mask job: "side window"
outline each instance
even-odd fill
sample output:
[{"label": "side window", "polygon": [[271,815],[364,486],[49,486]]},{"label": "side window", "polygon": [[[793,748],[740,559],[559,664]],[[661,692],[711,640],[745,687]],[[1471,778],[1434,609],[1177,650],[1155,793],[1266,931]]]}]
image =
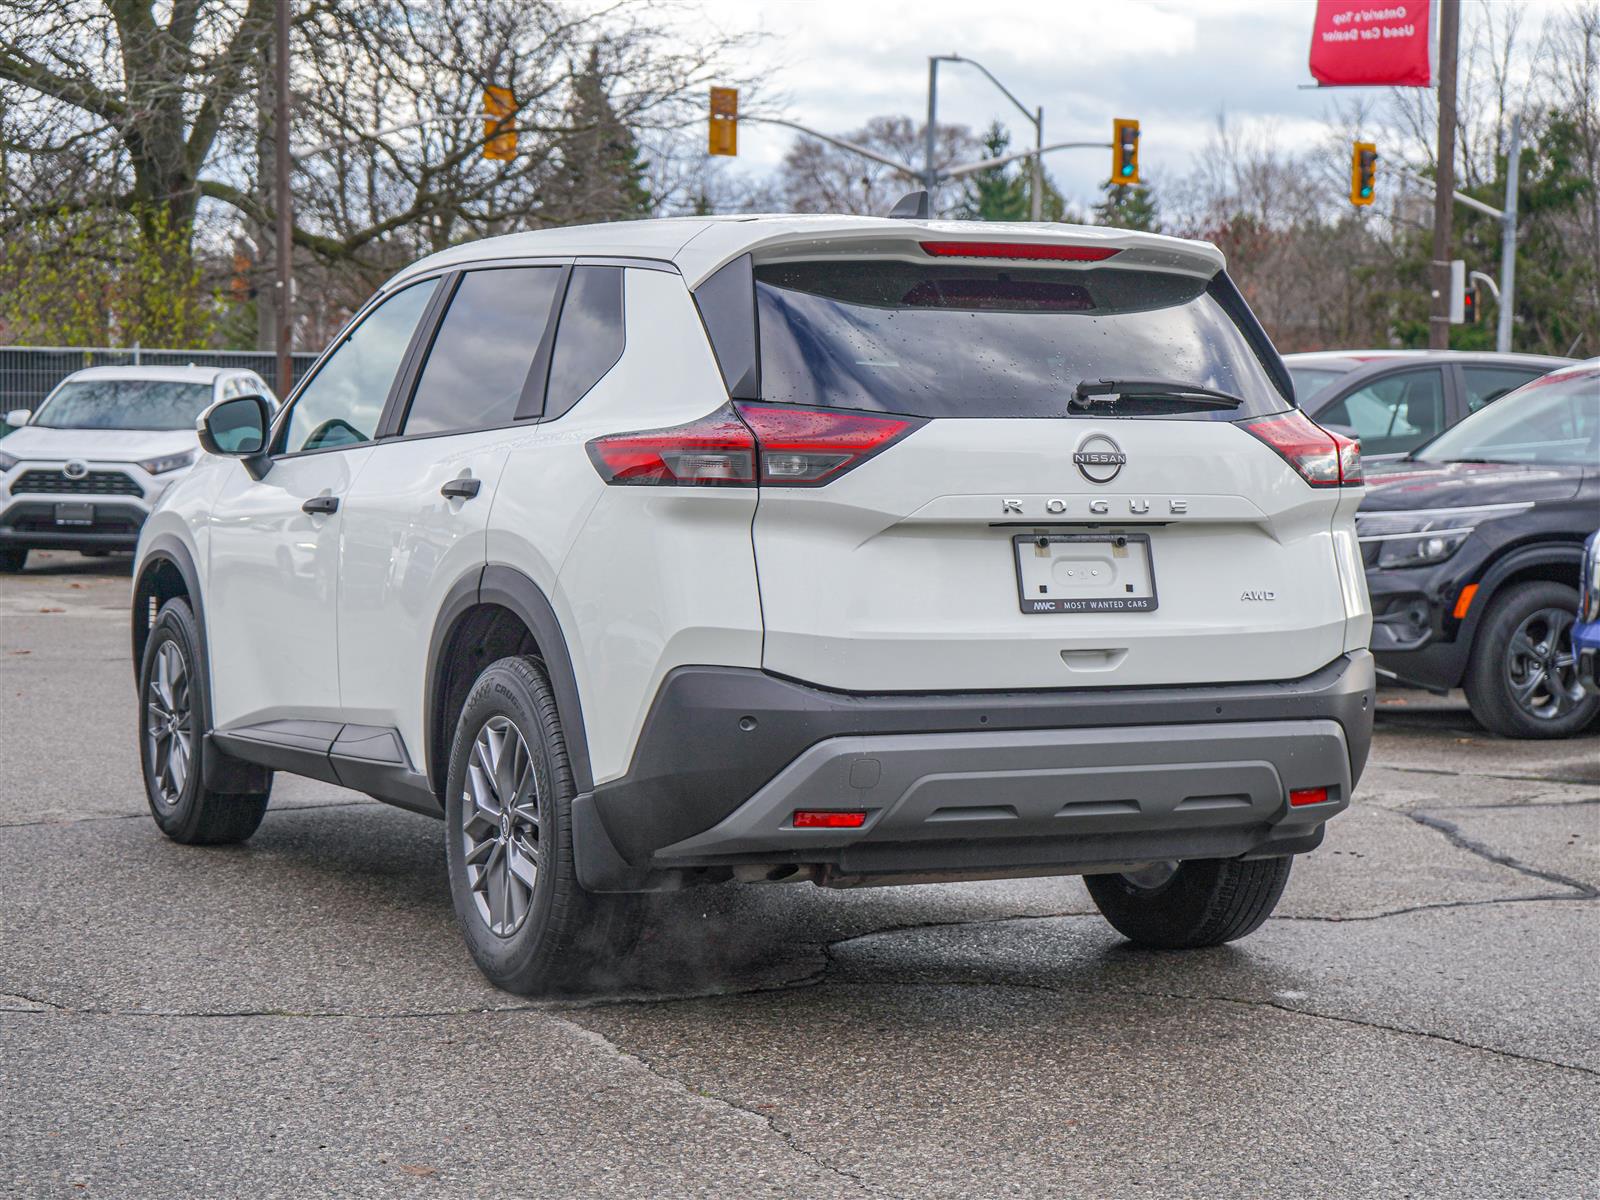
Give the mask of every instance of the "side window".
[{"label": "side window", "polygon": [[388,394],[419,321],[438,282],[432,279],[403,289],[370,313],[330,356],[297,396],[279,449],[286,454],[368,442],[374,437]]},{"label": "side window", "polygon": [[1539,377],[1541,372],[1534,370],[1469,365],[1461,367],[1469,412],[1474,412],[1511,391]]},{"label": "side window", "polygon": [[409,435],[487,428],[511,423],[523,397],[563,271],[558,266],[468,271],[461,279],[430,350],[401,432]]},{"label": "side window", "polygon": [[1339,425],[1354,429],[1361,439],[1363,453],[1372,455],[1407,452],[1440,433],[1444,427],[1442,375],[1436,368],[1384,376],[1358,389],[1339,401],[1320,410],[1316,418],[1319,423]]},{"label": "side window", "polygon": [[552,356],[544,413],[546,419],[562,415],[578,402],[618,361],[624,348],[623,297],[623,270],[616,267],[578,266],[573,271],[562,309]]}]

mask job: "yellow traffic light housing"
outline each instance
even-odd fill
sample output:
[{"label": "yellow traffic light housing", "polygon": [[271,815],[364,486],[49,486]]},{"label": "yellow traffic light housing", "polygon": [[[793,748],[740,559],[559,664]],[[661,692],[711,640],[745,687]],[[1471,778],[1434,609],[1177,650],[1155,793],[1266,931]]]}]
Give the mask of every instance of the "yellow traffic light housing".
[{"label": "yellow traffic light housing", "polygon": [[710,155],[737,156],[738,89],[723,87],[711,87],[710,92],[710,106],[708,151]]},{"label": "yellow traffic light housing", "polygon": [[1349,201],[1355,206],[1371,206],[1375,197],[1375,167],[1378,157],[1374,143],[1354,142],[1352,151]]},{"label": "yellow traffic light housing", "polygon": [[1113,157],[1111,181],[1116,184],[1126,185],[1140,183],[1138,159],[1139,141],[1139,122],[1133,119],[1117,118],[1113,120],[1113,137],[1112,141]]},{"label": "yellow traffic light housing", "polygon": [[485,143],[482,150],[483,158],[500,161],[511,161],[516,155],[518,134],[513,122],[519,107],[510,88],[493,85],[487,85],[484,92],[483,105]]}]

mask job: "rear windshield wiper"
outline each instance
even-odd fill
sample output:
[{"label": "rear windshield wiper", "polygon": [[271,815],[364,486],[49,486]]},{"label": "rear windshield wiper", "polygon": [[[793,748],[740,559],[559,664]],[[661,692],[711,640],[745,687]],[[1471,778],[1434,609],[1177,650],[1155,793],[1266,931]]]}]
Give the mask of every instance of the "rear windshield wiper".
[{"label": "rear windshield wiper", "polygon": [[1245,403],[1242,398],[1223,392],[1197,385],[1163,380],[1120,380],[1103,379],[1093,382],[1084,380],[1077,385],[1069,407],[1087,411],[1097,405],[1116,406],[1123,401],[1156,401],[1209,410],[1230,410],[1239,408]]}]

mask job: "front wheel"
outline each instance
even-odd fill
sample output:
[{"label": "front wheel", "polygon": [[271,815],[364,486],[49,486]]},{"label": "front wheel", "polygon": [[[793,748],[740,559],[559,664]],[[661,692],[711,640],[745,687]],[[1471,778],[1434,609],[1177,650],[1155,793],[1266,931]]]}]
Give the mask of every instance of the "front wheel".
[{"label": "front wheel", "polygon": [[0,548],[0,574],[20,573],[25,565],[29,551],[25,548],[13,547]]},{"label": "front wheel", "polygon": [[1292,860],[1289,856],[1251,860],[1203,860],[1156,864],[1134,874],[1089,875],[1084,879],[1090,895],[1107,921],[1129,940],[1144,946],[1166,949],[1188,949],[1217,945],[1249,935],[1267,919],[1281,896],[1290,873]]},{"label": "front wheel", "polygon": [[1563,738],[1581,732],[1600,710],[1600,698],[1584,693],[1579,679],[1571,639],[1578,603],[1577,592],[1562,583],[1539,581],[1515,585],[1494,598],[1476,638],[1463,685],[1473,716],[1488,729],[1509,738]]},{"label": "front wheel", "polygon": [[157,614],[145,646],[140,673],[139,745],[148,802],[156,823],[169,838],[180,843],[209,845],[237,843],[248,839],[260,825],[268,805],[271,779],[260,792],[226,793],[205,786],[205,757],[212,752],[205,744],[203,711],[200,699],[199,633],[189,604],[181,597],[167,601]]},{"label": "front wheel", "polygon": [[571,808],[575,788],[552,688],[542,663],[534,657],[513,657],[494,662],[477,678],[457,724],[447,777],[446,810],[447,859],[453,903],[470,952],[478,968],[497,986],[520,995],[592,986],[611,973],[638,936],[643,905],[637,896],[588,894],[578,883],[572,845]]}]

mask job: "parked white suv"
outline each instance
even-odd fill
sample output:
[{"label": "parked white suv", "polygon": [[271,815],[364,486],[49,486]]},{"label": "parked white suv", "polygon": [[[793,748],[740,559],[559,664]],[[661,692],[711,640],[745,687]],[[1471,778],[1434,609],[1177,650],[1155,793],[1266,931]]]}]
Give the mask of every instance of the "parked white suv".
[{"label": "parked white suv", "polygon": [[133,600],[142,757],[154,819],[183,843],[243,840],[261,822],[274,769],[309,775],[444,818],[452,894],[472,955],[492,981],[516,992],[569,986],[628,947],[644,892],[721,881],[809,880],[831,886],[1080,873],[1113,926],[1143,944],[1200,947],[1247,934],[1273,909],[1295,855],[1318,846],[1326,819],[1346,807],[1368,752],[1373,707],[1370,614],[1352,519],[1361,497],[1358,454],[1296,411],[1286,370],[1209,245],[1111,229],[838,217],[740,217],[630,222],[511,235],[432,255],[389,281],[330,348],[275,421],[250,397],[218,403],[202,422],[209,456],[160,503],[141,537]]},{"label": "parked white suv", "polygon": [[0,573],[21,571],[30,549],[69,549],[94,553],[135,548],[141,526],[158,499],[193,464],[199,452],[195,431],[196,418],[215,401],[248,394],[262,394],[271,404],[271,391],[255,372],[230,368],[136,366],[91,368],[72,373],[54,388],[34,413],[22,408],[4,414],[5,423],[18,428],[0,443]]}]

